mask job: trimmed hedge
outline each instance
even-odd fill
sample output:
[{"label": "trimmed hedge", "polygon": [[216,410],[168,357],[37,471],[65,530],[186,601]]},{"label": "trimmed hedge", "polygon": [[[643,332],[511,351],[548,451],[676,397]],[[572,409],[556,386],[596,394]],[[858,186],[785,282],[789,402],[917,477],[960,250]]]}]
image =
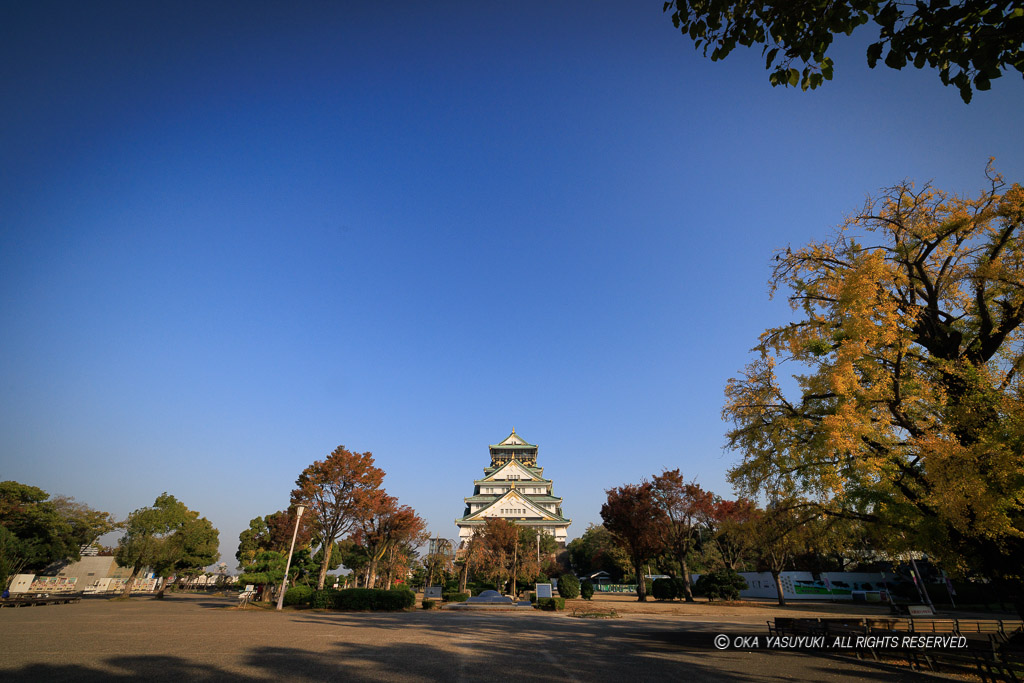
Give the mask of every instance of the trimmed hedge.
[{"label": "trimmed hedge", "polygon": [[401,588],[389,590],[356,588],[340,590],[330,589],[314,593],[311,603],[314,608],[347,610],[354,611],[387,611],[408,609],[415,605],[415,595],[406,588]]},{"label": "trimmed hedge", "polygon": [[653,580],[651,595],[658,600],[673,600],[679,597],[678,587],[675,581],[671,578],[661,578]]},{"label": "trimmed hedge", "polygon": [[422,602],[422,609],[428,610],[435,609],[437,605],[437,601],[433,599],[424,599]]},{"label": "trimmed hedge", "polygon": [[447,592],[442,594],[443,600],[447,602],[465,602],[470,597],[470,593]]},{"label": "trimmed hedge", "polygon": [[290,588],[285,592],[283,604],[286,606],[309,604],[315,591],[311,587],[303,585],[298,585]]},{"label": "trimmed hedge", "polygon": [[573,599],[579,597],[580,593],[580,582],[573,574],[565,574],[559,577],[558,586],[558,594],[562,597],[568,599]]},{"label": "trimmed hedge", "polygon": [[595,590],[593,583],[589,580],[584,580],[580,585],[580,596],[585,600],[590,600],[594,594]]},{"label": "trimmed hedge", "polygon": [[739,598],[739,592],[748,587],[745,579],[736,572],[730,569],[726,569],[708,574],[702,574],[694,587],[696,593],[707,597],[711,600],[719,599],[724,600],[735,600]]},{"label": "trimmed hedge", "polygon": [[549,611],[564,610],[565,606],[565,597],[553,597],[551,598],[541,598],[537,600],[536,606],[543,610]]},{"label": "trimmed hedge", "polygon": [[336,607],[336,600],[337,596],[341,591],[333,589],[328,589],[318,590],[313,593],[310,603],[313,608],[318,609],[331,609]]}]

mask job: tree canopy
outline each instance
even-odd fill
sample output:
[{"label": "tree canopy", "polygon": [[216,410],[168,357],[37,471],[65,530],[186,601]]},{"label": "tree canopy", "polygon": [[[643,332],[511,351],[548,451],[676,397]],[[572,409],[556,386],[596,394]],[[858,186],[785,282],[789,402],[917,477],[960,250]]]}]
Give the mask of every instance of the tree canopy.
[{"label": "tree canopy", "polygon": [[426,540],[426,522],[408,506],[398,504],[397,498],[387,495],[382,489],[368,496],[364,514],[357,522],[354,540],[366,549],[369,560],[367,568],[365,588],[375,588],[380,568],[384,570],[386,584],[390,588],[397,566],[407,564],[408,556],[403,563],[401,556]]},{"label": "tree canopy", "polygon": [[683,580],[684,597],[689,603],[694,600],[690,584],[689,555],[696,547],[700,538],[700,530],[711,514],[715,497],[695,482],[686,482],[679,469],[665,471],[652,479],[652,490],[656,503],[665,514],[664,523],[660,526],[663,536],[663,544],[667,552],[671,553],[679,564]]},{"label": "tree canopy", "polygon": [[358,522],[366,516],[373,501],[373,495],[381,486],[385,472],[374,465],[374,459],[370,452],[361,453],[348,451],[344,446],[339,446],[323,460],[316,461],[303,470],[296,481],[296,486],[291,495],[293,504],[303,503],[307,506],[321,544],[325,550],[318,580],[318,589],[323,589],[334,543],[346,534],[355,529]]},{"label": "tree canopy", "polygon": [[59,496],[53,498],[40,488],[11,481],[0,482],[0,584],[6,586],[7,578],[24,570],[39,570],[55,562],[80,559],[80,549],[118,526],[109,513],[98,511],[69,497]]},{"label": "tree canopy", "polygon": [[[296,510],[291,506],[288,510],[275,512],[265,517],[257,517],[250,520],[249,527],[239,534],[239,545],[235,555],[241,568],[254,562],[258,555],[264,551],[274,551],[286,554],[290,548],[296,521]],[[311,516],[305,515],[300,518],[296,540],[296,549],[309,548],[313,540],[314,531]]]},{"label": "tree canopy", "polygon": [[590,524],[581,536],[569,542],[567,546],[572,567],[578,574],[583,575],[601,571],[607,572],[611,577],[613,582],[620,582],[625,574],[631,569],[630,559],[621,546],[607,529],[602,525]]},{"label": "tree canopy", "polygon": [[970,101],[974,90],[989,90],[992,80],[1000,77],[1004,71],[1015,70],[1024,76],[1024,10],[1016,0],[923,0],[913,3],[884,0],[668,0],[663,10],[670,11],[673,23],[713,60],[725,59],[736,46],[762,45],[771,84],[814,89],[833,76],[833,60],[826,55],[837,33],[849,35],[857,27],[872,22],[878,26],[878,39],[867,48],[868,66],[874,68],[880,58],[889,68],[900,69],[907,65],[937,69],[943,84],[957,86],[965,103]]},{"label": "tree canopy", "polygon": [[219,560],[218,542],[219,533],[206,518],[199,517],[199,513],[191,510],[173,496],[165,492],[156,498],[153,506],[138,509],[131,513],[124,524],[125,532],[119,542],[115,557],[119,565],[133,568],[122,595],[128,598],[136,578],[143,568],[150,566],[158,576],[166,577],[175,572],[181,572],[204,567]]},{"label": "tree canopy", "polygon": [[644,563],[663,550],[663,528],[667,520],[664,510],[659,507],[654,495],[653,486],[646,482],[638,485],[628,484],[607,491],[607,499],[600,512],[604,525],[616,538],[629,555],[637,580],[637,589],[638,601],[646,601],[646,589],[643,568]]},{"label": "tree canopy", "polygon": [[[756,359],[727,386],[724,416],[734,424],[727,439],[744,456],[729,476],[744,493],[781,498],[802,494],[822,512],[861,520],[880,528],[891,549],[923,549],[953,571],[976,573],[1020,587],[1024,553],[1024,401],[1021,373],[1024,357],[1024,190],[988,170],[989,186],[973,199],[906,182],[891,187],[847,220],[832,240],[778,253],[770,288],[786,290],[797,320],[765,331],[755,349]],[[793,367],[792,387],[777,374],[783,362]]]}]

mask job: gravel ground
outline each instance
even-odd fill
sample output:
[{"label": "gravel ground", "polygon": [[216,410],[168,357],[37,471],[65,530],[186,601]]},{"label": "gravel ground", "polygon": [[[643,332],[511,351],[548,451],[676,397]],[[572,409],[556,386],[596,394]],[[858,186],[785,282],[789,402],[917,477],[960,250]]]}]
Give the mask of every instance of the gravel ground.
[{"label": "gravel ground", "polygon": [[785,652],[720,652],[705,646],[713,633],[766,633],[765,622],[777,611],[761,605],[630,605],[629,596],[603,596],[590,607],[615,607],[620,619],[574,619],[569,613],[533,612],[482,613],[420,610],[401,613],[343,613],[302,610],[237,609],[233,598],[177,594],[160,601],[140,596],[127,601],[88,599],[76,604],[0,610],[0,625],[4,654],[0,659],[0,681],[326,681],[488,681],[499,680],[617,682],[688,680],[743,681],[784,681],[927,680],[923,675],[858,662],[849,658]]}]

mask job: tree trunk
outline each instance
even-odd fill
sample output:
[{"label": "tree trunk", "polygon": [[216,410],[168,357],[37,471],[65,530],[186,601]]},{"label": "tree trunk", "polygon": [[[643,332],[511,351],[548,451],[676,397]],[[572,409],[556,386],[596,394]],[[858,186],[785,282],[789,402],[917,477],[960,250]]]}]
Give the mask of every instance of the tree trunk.
[{"label": "tree trunk", "polygon": [[458,592],[465,593],[468,580],[469,566],[469,558],[467,556],[460,570]]},{"label": "tree trunk", "polygon": [[783,606],[787,605],[781,581],[781,571],[773,569],[771,571],[776,587],[778,599],[778,605]]},{"label": "tree trunk", "polygon": [[637,594],[639,602],[646,602],[647,595],[646,592],[646,583],[643,571],[643,562],[638,563],[634,563],[634,569],[637,582]]},{"label": "tree trunk", "polygon": [[680,559],[683,578],[684,594],[685,601],[690,603],[694,602],[694,598],[690,581],[690,575],[687,562],[685,556]]},{"label": "tree trunk", "polygon": [[168,577],[162,577],[159,589],[154,597],[159,600],[164,599],[164,595],[168,584]]},{"label": "tree trunk", "polygon": [[391,590],[393,581],[394,558],[395,552],[395,547],[391,546],[388,550],[387,555],[387,559],[385,562],[385,569],[382,580],[385,586],[385,590]]},{"label": "tree trunk", "polygon": [[324,554],[319,573],[317,587],[318,590],[323,590],[334,543],[333,542],[324,544]]},{"label": "tree trunk", "polygon": [[125,598],[129,598],[133,586],[136,578],[142,569],[142,565],[136,564],[133,568],[133,570],[130,576],[126,582],[121,597]]}]

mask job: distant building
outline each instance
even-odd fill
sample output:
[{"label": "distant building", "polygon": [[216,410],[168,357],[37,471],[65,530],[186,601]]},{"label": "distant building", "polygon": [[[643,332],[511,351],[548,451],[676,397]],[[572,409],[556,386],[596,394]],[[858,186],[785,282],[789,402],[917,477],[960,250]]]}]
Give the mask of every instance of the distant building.
[{"label": "distant building", "polygon": [[[48,593],[85,592],[106,592],[116,590],[123,587],[131,573],[131,568],[119,567],[112,556],[86,555],[77,561],[55,563],[30,579],[30,583],[17,592]],[[149,578],[137,580],[133,590],[138,591],[154,590],[156,579]]]},{"label": "distant building", "polygon": [[482,527],[489,516],[503,518],[522,526],[532,527],[550,535],[561,545],[565,544],[570,520],[562,516],[562,498],[553,496],[552,481],[543,477],[543,468],[537,466],[538,446],[526,442],[513,429],[512,433],[499,444],[489,446],[490,466],[484,469],[484,478],[474,481],[473,495],[465,499],[464,515],[455,521],[459,529],[460,545],[471,537],[475,529]]}]

